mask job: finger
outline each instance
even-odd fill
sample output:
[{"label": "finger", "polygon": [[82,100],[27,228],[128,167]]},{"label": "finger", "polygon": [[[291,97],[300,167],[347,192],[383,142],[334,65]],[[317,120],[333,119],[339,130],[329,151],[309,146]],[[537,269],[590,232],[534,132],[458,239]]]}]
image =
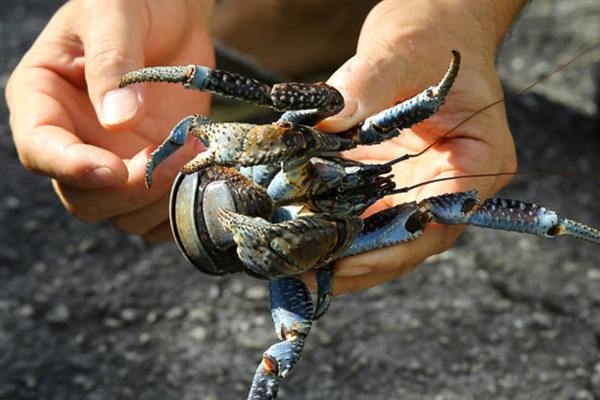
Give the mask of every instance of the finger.
[{"label": "finger", "polygon": [[84,190],[58,183],[54,185],[57,194],[69,212],[83,220],[92,222],[106,219],[133,212],[144,208],[156,202],[169,192],[172,182],[184,163],[190,159],[195,153],[190,146],[185,146],[176,153],[164,161],[154,174],[153,185],[151,189],[146,188],[144,178],[146,164],[150,150],[149,148],[141,152],[128,162],[129,180],[121,186],[91,190]]},{"label": "finger", "polygon": [[412,241],[372,251],[343,259],[337,262],[335,266],[334,276],[338,277],[354,277],[362,275],[366,276],[370,274],[388,272],[392,270],[409,270],[415,265],[421,262],[428,257],[446,250],[456,239],[461,232],[463,228],[455,226],[447,226],[436,224],[430,224],[426,228],[422,236]]},{"label": "finger", "polygon": [[417,265],[415,265],[410,268],[392,270],[378,273],[374,273],[363,276],[349,277],[342,276],[334,277],[333,290],[333,295],[336,296],[348,293],[362,291],[381,284],[401,278],[416,269]]},{"label": "finger", "polygon": [[420,89],[414,84],[418,71],[414,62],[407,62],[411,59],[406,53],[383,40],[368,46],[364,46],[335,72],[327,82],[341,91],[345,101],[345,108],[337,115],[326,120],[323,124],[324,129],[337,130],[346,129],[355,125],[369,116],[390,106],[399,100],[415,94]]},{"label": "finger", "polygon": [[72,3],[67,3],[52,19],[15,70],[7,84],[6,98],[10,113],[10,124],[19,157],[24,166],[33,172],[46,175],[73,186],[84,188],[94,188],[115,185],[125,182],[127,178],[127,170],[121,159],[111,152],[97,147],[83,144],[81,139],[75,133],[74,124],[63,100],[69,97],[80,97],[73,85],[77,85],[84,80],[80,66],[76,61],[81,52],[78,42],[74,40],[72,30],[68,29],[73,9]]},{"label": "finger", "polygon": [[[73,125],[62,104],[56,99],[44,93],[37,92],[30,85],[31,79],[38,84],[45,84],[47,91],[52,91],[55,81],[61,79],[47,71],[43,72],[35,69],[30,69],[17,75],[12,84],[14,90],[22,89],[21,93],[14,95],[10,104],[11,114],[11,126],[16,147],[21,162],[30,171],[48,176],[68,185],[81,188],[97,188],[118,185],[126,181],[128,173],[125,165],[117,155],[104,149],[83,143],[73,132]],[[29,110],[40,110],[34,114]]]},{"label": "finger", "polygon": [[173,237],[169,221],[166,221],[143,236],[143,239],[150,243],[155,243],[155,244],[164,242],[169,241],[173,239]]},{"label": "finger", "polygon": [[[335,275],[342,277],[359,277],[372,281],[369,275],[386,273],[392,271],[410,271],[417,265],[430,256],[443,252],[451,246],[463,230],[465,226],[451,226],[432,223],[426,226],[422,236],[412,241],[365,253],[341,260],[336,263]],[[495,180],[478,179],[452,180],[424,186],[416,196],[421,199],[430,197],[445,193],[461,192],[476,189],[485,197],[493,192],[500,185]],[[434,178],[448,177],[466,174],[460,170],[452,170],[437,174]]]},{"label": "finger", "polygon": [[135,211],[117,216],[111,219],[111,222],[116,229],[123,232],[140,236],[145,235],[168,219],[169,198],[168,194],[163,196],[158,200],[143,208]]},{"label": "finger", "polygon": [[128,123],[132,123],[141,112],[141,99],[140,88],[135,86],[118,89],[118,84],[122,75],[127,72],[144,66],[144,48],[149,26],[147,4],[142,0],[87,1],[78,29],[83,43],[85,55],[85,74],[90,99],[102,124],[108,128],[125,128]]},{"label": "finger", "polygon": [[[450,54],[451,48],[444,45],[443,41],[433,42],[428,39],[432,32],[424,31],[423,27],[431,25],[429,19],[432,14],[428,12],[425,16],[405,14],[408,7],[398,5],[398,1],[390,0],[380,2],[371,9],[361,29],[356,54],[340,67],[327,82],[341,90],[347,105],[341,113],[323,122],[323,128],[336,131],[349,128],[367,117],[388,107],[401,100],[417,94],[428,86],[436,83],[446,70],[446,57],[435,57],[436,54]],[[430,3],[414,2],[416,7],[430,8]]]}]

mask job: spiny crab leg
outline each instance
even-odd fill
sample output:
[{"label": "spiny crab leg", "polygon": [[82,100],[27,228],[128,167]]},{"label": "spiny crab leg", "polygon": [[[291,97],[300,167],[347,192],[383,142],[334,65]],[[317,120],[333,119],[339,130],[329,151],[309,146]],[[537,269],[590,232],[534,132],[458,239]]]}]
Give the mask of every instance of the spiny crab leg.
[{"label": "spiny crab leg", "polygon": [[481,203],[474,190],[432,197],[419,202],[405,203],[379,212],[362,221],[357,217],[335,217],[325,214],[302,216],[290,221],[271,223],[259,218],[252,218],[222,209],[218,209],[218,216],[225,228],[233,233],[233,238],[237,245],[237,253],[243,263],[259,275],[272,279],[285,276],[292,276],[306,271],[311,268],[319,268],[341,258],[416,239],[431,221],[448,225],[463,224],[532,234],[547,238],[566,235],[600,244],[600,231],[584,224],[561,217],[555,212],[533,203],[493,198]]},{"label": "spiny crab leg", "polygon": [[449,194],[424,200],[421,204],[430,210],[436,222],[447,224],[467,224],[487,228],[533,234],[545,238],[552,238],[563,235],[570,236],[600,245],[600,231],[592,227],[570,219],[560,217],[558,213],[535,203],[527,203],[516,200],[493,198],[486,200],[480,205],[475,191]]},{"label": "spiny crab leg", "polygon": [[189,65],[187,66],[165,66],[149,67],[129,72],[122,77],[119,87],[124,87],[130,84],[148,82],[160,82],[181,83],[185,88],[199,90],[238,100],[252,103],[272,108],[277,111],[300,110],[317,110],[320,119],[336,114],[344,108],[343,96],[334,88],[322,82],[309,84],[305,83],[282,83],[271,86],[252,78],[248,78],[238,74],[198,65]]},{"label": "spiny crab leg", "polygon": [[317,304],[313,311],[313,303],[310,293],[302,282],[293,278],[280,278],[270,282],[271,312],[277,337],[281,341],[273,345],[265,352],[254,376],[253,382],[247,400],[272,400],[276,398],[280,380],[285,378],[300,358],[313,321],[318,319],[325,313],[331,302],[332,282],[333,275],[331,265],[317,270],[318,296]]},{"label": "spiny crab leg", "polygon": [[151,154],[146,164],[145,175],[145,181],[146,187],[150,188],[152,184],[152,179],[154,171],[159,164],[165,159],[186,143],[189,134],[194,128],[206,123],[211,123],[208,119],[202,116],[199,115],[195,116],[188,116],[181,120],[171,131],[165,141],[156,148]]},{"label": "spiny crab leg", "polygon": [[344,257],[411,240],[421,235],[422,231],[430,221],[448,225],[465,224],[486,228],[504,230],[531,234],[546,238],[552,238],[562,235],[568,235],[600,245],[600,231],[592,227],[560,216],[554,211],[533,203],[495,198],[489,199],[481,203],[474,191],[447,194],[428,198],[418,203],[407,203],[376,213],[364,221],[364,228],[352,244],[340,257]]},{"label": "spiny crab leg", "polygon": [[437,85],[431,86],[413,97],[368,118],[355,130],[352,133],[354,142],[361,144],[377,144],[396,136],[399,134],[398,130],[409,128],[413,125],[424,120],[434,114],[444,104],[445,99],[457,76],[459,71],[461,58],[460,53],[456,50],[452,50],[452,57],[446,73]]},{"label": "spiny crab leg", "polygon": [[253,382],[247,400],[271,400],[276,399],[279,385],[279,380],[285,378],[298,361],[302,353],[306,337],[310,330],[313,319],[313,306],[310,293],[302,282],[292,278],[281,278],[270,282],[271,304],[271,312],[277,337],[281,341],[273,345],[265,352],[254,376]]}]

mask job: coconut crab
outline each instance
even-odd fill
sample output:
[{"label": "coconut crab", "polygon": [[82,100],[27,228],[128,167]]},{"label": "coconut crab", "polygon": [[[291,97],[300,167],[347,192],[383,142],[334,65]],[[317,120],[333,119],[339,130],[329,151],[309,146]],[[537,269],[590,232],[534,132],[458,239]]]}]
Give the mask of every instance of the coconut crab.
[{"label": "coconut crab", "polygon": [[[185,165],[173,188],[171,220],[177,241],[186,256],[204,272],[218,275],[241,271],[269,280],[273,318],[279,342],[267,349],[256,371],[248,399],[276,399],[280,379],[285,377],[299,360],[312,323],[326,312],[331,300],[332,286],[332,263],[340,258],[415,239],[429,223],[463,224],[528,233],[550,238],[561,235],[568,235],[600,244],[600,231],[583,224],[561,217],[555,212],[538,205],[514,200],[491,199],[481,202],[474,191],[447,194],[398,205],[361,220],[358,216],[374,202],[385,196],[407,190],[396,187],[389,174],[394,163],[403,161],[404,157],[382,164],[364,164],[339,157],[336,153],[362,145],[378,144],[398,135],[400,131],[431,116],[441,107],[459,71],[461,54],[454,51],[447,71],[438,84],[395,106],[374,115],[350,130],[329,135],[313,127],[317,122],[343,109],[343,98],[337,90],[323,83],[312,84],[288,83],[271,86],[236,74],[195,65],[183,67],[153,67],[131,72],[124,76],[121,85],[154,81],[181,83],[187,88],[201,90],[273,108],[284,113],[274,124],[214,123],[202,116],[188,116],[178,123],[163,143],[151,154],[146,171],[146,184],[151,187],[153,172],[163,160],[184,144],[190,135],[202,141],[208,149]],[[317,269],[318,292],[316,306],[304,284],[292,277],[310,269]]]}]

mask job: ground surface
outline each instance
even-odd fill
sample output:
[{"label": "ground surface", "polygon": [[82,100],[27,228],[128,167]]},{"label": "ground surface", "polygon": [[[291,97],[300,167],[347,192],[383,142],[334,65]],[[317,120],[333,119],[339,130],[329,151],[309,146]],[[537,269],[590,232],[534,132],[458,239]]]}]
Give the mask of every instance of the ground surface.
[{"label": "ground surface", "polygon": [[[0,399],[242,399],[260,354],[273,340],[266,290],[261,283],[242,276],[214,279],[203,276],[186,263],[173,246],[147,247],[141,241],[114,232],[108,224],[91,225],[74,220],[59,205],[47,180],[29,174],[20,167],[10,139],[5,104],[0,104],[0,299]],[[570,240],[544,241],[522,236],[470,229],[454,249],[434,259],[408,278],[364,292],[336,299],[330,313],[315,326],[302,362],[282,390],[281,399],[600,399],[600,248]],[[529,94],[510,102],[508,106],[523,170],[545,169],[598,174],[600,147],[598,107],[598,50]],[[502,52],[501,67],[507,88],[518,88],[600,39],[600,4],[595,0],[533,2]],[[583,221],[600,226],[599,181],[554,177],[518,179],[502,195],[539,201]],[[60,1],[6,0],[0,3],[0,85],[3,89],[9,73]]]}]

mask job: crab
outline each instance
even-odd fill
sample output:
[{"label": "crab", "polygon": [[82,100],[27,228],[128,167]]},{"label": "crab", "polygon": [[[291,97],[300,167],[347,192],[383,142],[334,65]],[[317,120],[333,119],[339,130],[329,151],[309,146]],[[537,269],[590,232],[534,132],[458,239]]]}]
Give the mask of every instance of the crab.
[{"label": "crab", "polygon": [[[270,282],[271,310],[278,342],[265,351],[255,373],[248,397],[253,400],[276,399],[281,379],[286,377],[299,360],[312,324],[324,314],[331,303],[333,282],[332,263],[341,258],[417,239],[428,224],[468,225],[526,233],[548,238],[567,235],[600,245],[600,230],[560,216],[555,212],[534,203],[494,198],[481,201],[474,190],[441,195],[394,206],[361,220],[360,214],[384,196],[408,191],[411,187],[397,188],[390,173],[393,165],[409,158],[404,156],[383,164],[367,164],[342,158],[337,153],[359,146],[382,143],[434,114],[444,103],[460,68],[460,53],[453,50],[449,68],[439,82],[411,98],[368,118],[360,124],[344,132],[326,133],[315,127],[318,122],[341,111],[344,106],[343,97],[336,89],[324,83],[281,83],[273,86],[233,73],[196,65],[146,68],[130,72],[123,77],[120,86],[146,82],[179,82],[185,87],[269,107],[283,113],[277,122],[264,125],[233,122],[215,124],[202,115],[189,116],[180,121],[150,156],[146,168],[146,184],[150,188],[154,170],[192,136],[200,140],[207,148],[186,164],[174,184],[172,195],[171,221],[176,240],[187,257],[202,271],[216,275],[242,271]],[[318,287],[315,305],[308,289],[296,276],[312,269],[316,270]]]}]

